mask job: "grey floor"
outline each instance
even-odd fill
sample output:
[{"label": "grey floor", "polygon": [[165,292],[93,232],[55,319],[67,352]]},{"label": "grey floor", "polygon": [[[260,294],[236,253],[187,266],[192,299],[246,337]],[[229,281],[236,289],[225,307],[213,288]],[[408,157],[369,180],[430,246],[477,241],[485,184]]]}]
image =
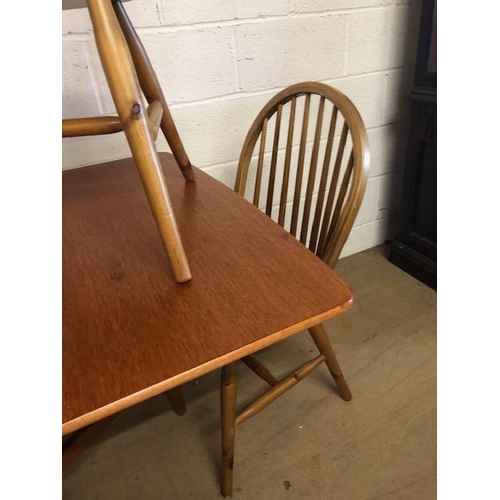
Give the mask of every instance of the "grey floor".
[{"label": "grey floor", "polygon": [[[436,498],[436,293],[387,261],[387,247],[381,246],[341,260],[336,270],[353,288],[357,302],[351,310],[325,325],[353,394],[353,400],[347,404],[337,396],[324,365],[255,417],[238,427],[236,437],[234,499],[431,500]],[[173,413],[165,396],[159,396],[120,413],[105,431],[73,462],[63,471],[63,499],[113,500],[148,499],[219,499],[219,375],[218,371],[183,386],[189,411],[182,418]],[[278,375],[284,375],[314,352],[314,345],[306,332],[261,352],[260,358]],[[241,363],[238,367],[240,404],[244,404],[267,386]]]}]

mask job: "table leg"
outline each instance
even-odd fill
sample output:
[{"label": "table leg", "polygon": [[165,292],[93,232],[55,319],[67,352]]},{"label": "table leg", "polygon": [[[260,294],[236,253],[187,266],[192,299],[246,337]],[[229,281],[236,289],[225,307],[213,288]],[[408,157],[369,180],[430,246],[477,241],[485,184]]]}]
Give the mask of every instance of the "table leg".
[{"label": "table leg", "polygon": [[185,401],[182,390],[182,386],[180,386],[166,391],[166,395],[170,403],[173,410],[177,415],[181,416],[186,413],[187,410]]}]

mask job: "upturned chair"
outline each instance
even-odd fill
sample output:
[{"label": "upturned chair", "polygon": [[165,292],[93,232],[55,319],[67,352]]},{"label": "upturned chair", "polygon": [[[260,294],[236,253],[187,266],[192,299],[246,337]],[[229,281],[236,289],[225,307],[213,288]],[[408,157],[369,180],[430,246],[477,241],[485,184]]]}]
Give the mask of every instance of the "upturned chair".
[{"label": "upturned chair", "polygon": [[[254,204],[261,208],[331,267],[335,266],[352,227],[364,196],[369,165],[369,151],[366,131],[360,114],[349,98],[339,91],[327,85],[315,82],[305,82],[288,87],[269,101],[260,112],[250,128],[243,145],[234,189],[243,196],[248,195]],[[238,413],[235,362],[222,368],[221,382],[222,470],[221,492],[226,498],[232,494],[233,469],[236,426],[253,416],[291,388],[325,362],[343,400],[349,401],[352,397],[323,326],[319,324],[308,330],[320,354],[292,371],[283,380],[277,380],[255,356],[246,356],[241,360],[271,387]],[[269,152],[265,145],[269,143],[273,145]],[[253,183],[248,182],[251,173]]]},{"label": "upturned chair", "polygon": [[[158,156],[155,142],[160,127],[186,180],[194,180],[194,173],[172,118],[160,85],[147,54],[124,8],[121,0],[63,0],[63,10],[88,7],[96,44],[104,72],[118,115],[68,119],[62,120],[62,137],[70,137],[96,135],[124,132],[132,153],[176,281],[180,284],[191,280],[191,273],[182,243]],[[145,106],[143,93],[149,105]]]}]

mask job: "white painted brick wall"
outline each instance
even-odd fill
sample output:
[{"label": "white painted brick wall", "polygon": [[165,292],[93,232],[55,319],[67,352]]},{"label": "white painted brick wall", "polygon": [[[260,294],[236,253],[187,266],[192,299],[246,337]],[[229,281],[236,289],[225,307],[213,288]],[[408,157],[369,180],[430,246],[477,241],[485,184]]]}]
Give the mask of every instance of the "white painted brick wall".
[{"label": "white painted brick wall", "polygon": [[[367,249],[395,236],[401,192],[409,110],[409,92],[413,77],[421,2],[413,0],[256,0],[249,2],[238,0],[134,0],[125,6],[150,56],[192,163],[233,188],[238,158],[245,135],[254,118],[264,104],[285,86],[304,80],[322,81],[339,89],[350,97],[358,108],[368,129],[372,161],[365,199],[342,256]],[[114,113],[114,108],[97,55],[87,10],[62,11],[62,93],[64,118]],[[123,133],[109,136],[63,139],[63,168],[73,168],[130,156]],[[160,151],[170,150],[161,134],[157,144]]]},{"label": "white painted brick wall", "polygon": [[344,71],[346,16],[329,14],[311,17],[277,18],[235,26],[236,46],[236,60],[239,71],[240,90],[245,91],[282,87],[304,80],[322,80],[342,76]]}]

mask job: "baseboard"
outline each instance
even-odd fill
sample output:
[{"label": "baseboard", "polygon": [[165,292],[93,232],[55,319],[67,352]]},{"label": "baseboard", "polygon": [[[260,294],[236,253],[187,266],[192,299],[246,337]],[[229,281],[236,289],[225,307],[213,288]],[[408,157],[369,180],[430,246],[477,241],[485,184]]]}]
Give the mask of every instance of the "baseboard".
[{"label": "baseboard", "polygon": [[389,253],[388,260],[395,265],[423,283],[435,290],[437,290],[437,264],[426,257],[422,255],[405,245],[396,240],[392,242]]}]

